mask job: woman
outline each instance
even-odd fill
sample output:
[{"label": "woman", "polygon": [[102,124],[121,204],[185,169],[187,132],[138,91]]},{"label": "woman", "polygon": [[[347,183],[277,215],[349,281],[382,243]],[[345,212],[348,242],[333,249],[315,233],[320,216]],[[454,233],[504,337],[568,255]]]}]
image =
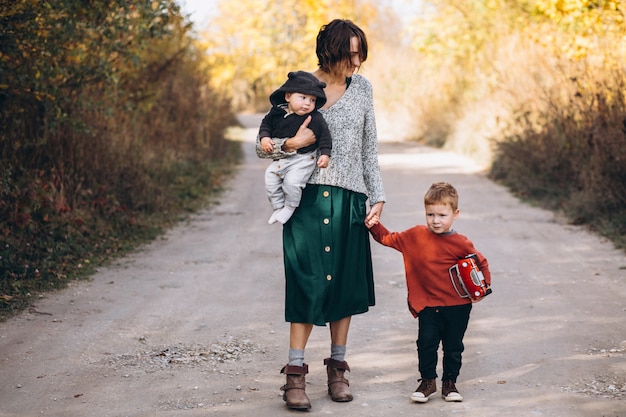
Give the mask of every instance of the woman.
[{"label": "woman", "polygon": [[[325,83],[326,103],[320,110],[329,125],[333,142],[331,161],[327,168],[316,168],[303,192],[300,205],[283,229],[283,241],[286,282],[285,318],[290,324],[289,362],[280,372],[286,374],[286,383],[282,388],[287,407],[294,409],[309,409],[311,405],[305,390],[305,376],[308,372],[308,366],[304,361],[304,350],[314,325],[323,326],[330,322],[331,356],[323,361],[327,368],[328,392],[333,401],[346,402],[353,398],[344,372],[350,370],[345,358],[347,339],[352,315],[366,312],[375,302],[369,235],[363,222],[381,214],[385,200],[377,153],[377,138],[371,84],[356,72],[367,57],[368,46],[364,32],[351,21],[337,19],[322,27],[318,33],[316,50],[319,68],[312,74]],[[313,142],[315,138],[305,122],[294,138],[273,138],[275,145],[273,156],[292,152]],[[366,202],[369,198],[369,213]]]}]

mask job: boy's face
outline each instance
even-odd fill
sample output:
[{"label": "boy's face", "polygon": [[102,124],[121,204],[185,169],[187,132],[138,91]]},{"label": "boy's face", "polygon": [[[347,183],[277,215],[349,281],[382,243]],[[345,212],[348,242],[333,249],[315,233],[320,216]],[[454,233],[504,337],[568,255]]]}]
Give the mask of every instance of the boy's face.
[{"label": "boy's face", "polygon": [[301,116],[307,114],[311,112],[315,109],[315,105],[317,97],[313,95],[299,93],[295,92],[296,93],[286,93],[285,98],[288,103],[289,108],[291,112],[295,113]]},{"label": "boy's face", "polygon": [[442,234],[450,231],[453,223],[458,217],[459,213],[459,209],[453,210],[449,204],[430,204],[425,206],[427,228],[435,234]]}]

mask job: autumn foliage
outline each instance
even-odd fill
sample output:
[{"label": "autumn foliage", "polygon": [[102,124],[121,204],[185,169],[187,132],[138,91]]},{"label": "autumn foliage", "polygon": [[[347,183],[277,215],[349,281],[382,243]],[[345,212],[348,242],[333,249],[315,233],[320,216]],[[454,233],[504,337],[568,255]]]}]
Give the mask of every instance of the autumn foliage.
[{"label": "autumn foliage", "polygon": [[315,52],[315,43],[317,34],[321,26],[336,17],[352,18],[366,29],[377,15],[377,8],[369,1],[305,0],[287,0],[227,1],[221,0],[219,4],[219,17],[215,19],[201,33],[201,39],[208,53],[212,85],[216,87],[226,86],[235,107],[240,110],[253,110],[266,111],[269,105],[268,97],[271,92],[283,83],[288,72],[297,69],[312,71],[317,67]]},{"label": "autumn foliage", "polygon": [[518,195],[563,213],[572,223],[589,225],[597,231],[609,237],[620,247],[626,247],[626,51],[626,10],[620,1],[560,0],[472,0],[464,1],[445,0],[426,4],[423,15],[410,26],[412,50],[420,57],[421,77],[428,79],[417,86],[424,99],[414,131],[416,137],[426,142],[465,153],[484,163],[492,178],[505,184]]},{"label": "autumn foliage", "polygon": [[219,188],[223,162],[233,153],[223,135],[225,127],[233,120],[229,102],[210,88],[204,56],[189,34],[190,26],[175,2],[168,0],[133,2],[122,0],[98,0],[83,2],[70,0],[46,1],[0,1],[0,308],[9,309],[22,305],[33,292],[55,286],[110,255],[131,246],[142,237],[153,236],[159,225],[211,190]]},{"label": "autumn foliage", "polygon": [[408,139],[465,153],[484,165],[493,179],[507,185],[516,194],[562,212],[574,223],[587,224],[626,248],[626,13],[620,0],[450,0],[406,2],[417,15],[410,20],[373,0],[220,0],[217,17],[195,34],[174,0],[131,2],[123,0],[0,1],[0,308],[10,309],[23,304],[34,292],[58,285],[112,253],[126,250],[140,236],[154,236],[155,229],[220,185],[223,169],[237,152],[223,138],[224,128],[233,121],[233,111],[266,111],[268,94],[283,83],[289,70],[315,70],[315,38],[321,25],[335,18],[350,18],[368,33],[371,53],[361,71],[372,81],[380,136],[394,140]]},{"label": "autumn foliage", "polygon": [[315,70],[315,37],[320,26],[334,18],[351,18],[367,32],[371,52],[361,71],[373,82],[379,137],[394,140],[409,139],[467,154],[488,169],[492,177],[508,186],[517,194],[563,212],[572,222],[588,224],[626,248],[626,228],[626,106],[624,90],[626,83],[626,10],[621,1],[563,0],[449,0],[404,2],[415,14],[412,20],[380,5],[384,2],[361,0],[220,1],[220,14],[202,33],[211,63],[211,78],[217,88],[225,85],[236,109],[266,111],[268,94],[282,83],[287,72],[294,69]]}]

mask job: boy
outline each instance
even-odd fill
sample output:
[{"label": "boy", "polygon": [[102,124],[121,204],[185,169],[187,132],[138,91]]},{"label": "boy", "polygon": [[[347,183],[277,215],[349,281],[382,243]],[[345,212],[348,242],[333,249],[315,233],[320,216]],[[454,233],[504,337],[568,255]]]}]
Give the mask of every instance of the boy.
[{"label": "boy", "polygon": [[424,403],[437,392],[436,382],[437,350],[441,341],[443,348],[442,396],[445,401],[459,402],[463,400],[455,385],[461,366],[462,353],[464,349],[463,338],[468,324],[472,303],[469,298],[463,298],[457,293],[451,280],[449,268],[468,255],[477,253],[478,264],[487,284],[491,285],[491,279],[486,258],[475,249],[473,243],[466,237],[453,230],[452,225],[459,215],[457,190],[451,185],[444,182],[439,182],[432,185],[425,195],[424,200],[426,216],[426,226],[418,225],[402,232],[389,232],[376,217],[365,223],[375,240],[380,243],[402,252],[404,261],[408,294],[408,306],[413,316],[418,318],[419,327],[417,345],[421,383],[411,397],[414,402]]},{"label": "boy", "polygon": [[258,135],[262,150],[268,153],[272,152],[275,144],[271,138],[285,138],[294,136],[302,124],[310,115],[311,120],[308,126],[315,134],[317,143],[300,149],[295,153],[272,162],[265,172],[265,178],[267,194],[274,211],[267,223],[271,224],[277,221],[283,224],[287,222],[299,204],[303,189],[314,169],[316,152],[318,148],[321,155],[317,161],[317,166],[325,169],[328,165],[332,146],[330,132],[324,118],[317,110],[326,103],[325,89],[326,83],[319,81],[313,74],[303,71],[288,73],[288,80],[277,90],[269,96],[273,107],[262,120]]}]

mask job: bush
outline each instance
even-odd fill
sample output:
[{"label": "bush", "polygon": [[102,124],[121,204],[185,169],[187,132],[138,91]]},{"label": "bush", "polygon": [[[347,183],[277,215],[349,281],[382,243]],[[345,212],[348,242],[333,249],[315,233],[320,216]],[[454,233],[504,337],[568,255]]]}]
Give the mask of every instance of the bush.
[{"label": "bush", "polygon": [[[624,94],[626,79],[622,73],[610,74],[603,73],[601,77],[594,75],[574,79],[575,85],[570,100],[565,105],[555,96],[551,96],[551,105],[541,113],[533,115],[528,112],[517,118],[505,138],[497,142],[493,164],[490,174],[492,178],[507,185],[511,190],[525,198],[539,202],[546,207],[560,210],[575,224],[588,224],[595,230],[610,238],[621,248],[626,248],[626,102]],[[560,93],[568,86],[561,86]]]},{"label": "bush", "polygon": [[0,4],[0,190],[0,316],[23,308],[37,291],[60,287],[71,279],[84,276],[96,265],[153,237],[182,214],[206,202],[206,197],[221,188],[222,179],[230,173],[239,155],[238,146],[224,139],[224,129],[235,120],[228,101],[209,88],[204,51],[198,49],[189,34],[190,26],[173,1],[129,2],[121,0],[93,1],[86,7],[72,0],[60,1],[52,8],[45,2],[20,1]]}]

